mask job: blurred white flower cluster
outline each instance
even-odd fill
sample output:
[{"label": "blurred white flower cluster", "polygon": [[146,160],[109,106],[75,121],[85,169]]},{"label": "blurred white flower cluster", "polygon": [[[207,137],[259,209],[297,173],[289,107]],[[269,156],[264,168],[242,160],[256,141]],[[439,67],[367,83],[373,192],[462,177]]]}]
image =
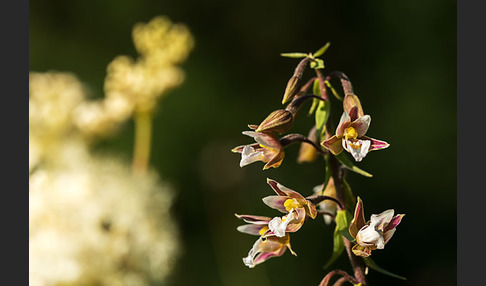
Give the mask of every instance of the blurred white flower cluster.
[{"label": "blurred white flower cluster", "polygon": [[179,254],[178,229],[170,210],[175,193],[171,187],[160,180],[156,172],[150,169],[142,174],[133,172],[129,163],[116,156],[96,154],[90,150],[90,143],[100,135],[113,134],[121,123],[134,116],[134,112],[153,108],[158,98],[168,90],[182,83],[184,73],[175,65],[185,59],[193,44],[193,39],[184,25],[172,25],[167,18],[158,17],[147,24],[137,24],[134,29],[134,42],[142,57],[135,62],[126,57],[118,57],[109,66],[105,86],[105,97],[100,100],[88,100],[86,90],[74,75],[60,72],[30,73],[29,78],[29,285],[147,285],[163,281],[170,273]]}]

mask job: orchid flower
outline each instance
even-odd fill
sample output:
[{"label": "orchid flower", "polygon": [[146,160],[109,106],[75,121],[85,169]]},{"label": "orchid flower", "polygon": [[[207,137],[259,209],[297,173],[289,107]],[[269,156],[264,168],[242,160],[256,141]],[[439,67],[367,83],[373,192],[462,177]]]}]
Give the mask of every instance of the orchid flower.
[{"label": "orchid flower", "polygon": [[351,236],[356,239],[357,244],[351,249],[356,256],[366,257],[370,256],[372,250],[380,249],[384,249],[385,244],[389,241],[395,232],[396,228],[403,218],[404,214],[398,214],[394,216],[394,210],[392,209],[387,210],[377,215],[376,214],[372,214],[369,221],[365,223],[363,203],[358,196],[358,199],[354,214],[354,217],[349,226],[349,231]]},{"label": "orchid flower", "polygon": [[298,256],[291,248],[290,241],[290,237],[288,233],[284,233],[283,237],[278,237],[269,230],[269,223],[272,219],[268,217],[249,215],[235,215],[239,218],[243,220],[249,224],[239,226],[237,230],[243,233],[260,236],[250,250],[247,257],[243,258],[244,264],[249,267],[252,268],[261,263],[262,263],[270,258],[280,256],[284,254],[287,247],[293,256]]},{"label": "orchid flower", "polygon": [[243,167],[257,161],[261,161],[266,163],[263,169],[276,168],[280,166],[284,158],[284,153],[283,148],[278,138],[274,133],[270,132],[264,132],[244,131],[243,134],[254,138],[257,143],[247,145],[243,145],[235,147],[231,152],[237,153],[241,153],[240,167]]},{"label": "orchid flower", "polygon": [[278,210],[288,215],[281,218],[277,217],[271,220],[269,223],[270,230],[274,232],[277,236],[282,235],[286,232],[295,232],[301,228],[307,216],[313,219],[317,216],[317,211],[314,204],[304,198],[301,194],[282,185],[275,180],[267,179],[267,182],[278,195],[269,196],[262,198],[263,202],[270,207]]},{"label": "orchid flower", "polygon": [[353,94],[349,94],[345,96],[343,103],[344,111],[340,119],[335,135],[324,141],[321,144],[333,154],[337,155],[341,153],[343,149],[350,153],[357,162],[361,161],[370,151],[383,149],[389,146],[387,142],[375,139],[365,136],[365,135],[369,128],[371,121],[370,115],[364,115],[361,105],[357,96]]}]

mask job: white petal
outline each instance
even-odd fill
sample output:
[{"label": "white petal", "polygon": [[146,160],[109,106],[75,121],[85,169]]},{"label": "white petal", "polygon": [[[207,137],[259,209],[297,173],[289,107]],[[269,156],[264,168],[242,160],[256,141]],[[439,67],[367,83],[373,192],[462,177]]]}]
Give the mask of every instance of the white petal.
[{"label": "white petal", "polygon": [[258,161],[262,160],[264,156],[264,152],[262,151],[258,151],[257,153],[253,147],[249,146],[245,146],[243,149],[241,154],[240,167],[243,167],[252,163]]},{"label": "white petal", "polygon": [[244,264],[250,268],[251,268],[255,267],[254,260],[255,257],[258,253],[258,248],[261,242],[261,238],[259,238],[254,244],[252,248],[250,250],[247,257],[243,258],[243,260]]},{"label": "white petal", "polygon": [[252,137],[256,142],[264,146],[268,146],[269,144],[269,143],[262,139],[262,134],[258,133],[259,132],[249,131],[243,131],[242,134]]},{"label": "white petal", "polygon": [[381,233],[381,231],[377,231],[372,225],[365,225],[358,231],[356,239],[358,243],[359,244],[364,247],[369,247],[375,245],[376,245],[378,249],[383,249],[384,247],[384,239]]},{"label": "white petal", "polygon": [[379,230],[383,231],[384,229],[389,223],[392,219],[394,215],[394,211],[393,209],[389,209],[377,215],[378,214],[372,214],[370,218],[370,225]]},{"label": "white petal", "polygon": [[371,145],[371,141],[369,140],[363,140],[359,139],[354,142],[348,139],[342,141],[343,148],[350,153],[357,162],[360,162],[367,154]]},{"label": "white petal", "polygon": [[349,115],[345,112],[344,111],[340,119],[338,126],[340,126],[346,122],[350,121],[351,119]]},{"label": "white petal", "polygon": [[283,218],[277,217],[273,218],[268,224],[269,229],[278,237],[284,237],[288,225],[292,220],[293,209],[291,209],[291,210],[287,216],[284,216],[285,220],[281,219]]}]

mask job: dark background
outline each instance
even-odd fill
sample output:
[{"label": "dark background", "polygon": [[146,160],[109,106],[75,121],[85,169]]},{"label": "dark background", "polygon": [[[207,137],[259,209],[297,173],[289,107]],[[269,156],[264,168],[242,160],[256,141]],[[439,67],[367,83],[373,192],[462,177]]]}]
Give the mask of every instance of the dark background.
[{"label": "dark background", "polygon": [[[240,259],[248,253],[256,237],[238,233],[235,228],[241,223],[233,213],[255,214],[273,216],[278,214],[264,205],[261,198],[273,192],[266,182],[267,176],[306,195],[324,179],[323,161],[301,165],[295,163],[298,145],[287,148],[285,161],[280,168],[262,171],[263,164],[256,163],[241,169],[238,165],[240,157],[229,150],[237,145],[251,143],[252,139],[241,134],[249,123],[258,123],[272,111],[279,108],[285,85],[299,60],[280,57],[279,53],[293,51],[312,52],[330,40],[331,46],[324,56],[326,71],[341,70],[349,76],[365,110],[373,119],[368,135],[392,144],[387,150],[371,153],[358,166],[373,174],[374,178],[366,178],[350,172],[348,179],[354,192],[364,200],[366,217],[390,208],[406,215],[393,238],[384,250],[372,252],[374,261],[388,270],[407,277],[408,281],[401,281],[370,270],[369,285],[456,285],[456,1],[249,1],[88,1],[38,0],[29,2],[29,71],[72,71],[90,87],[94,97],[101,97],[106,66],[116,56],[122,54],[136,56],[131,37],[131,29],[135,23],[148,21],[158,15],[167,15],[172,21],[185,23],[195,37],[196,46],[183,67],[187,80],[160,103],[155,117],[151,164],[163,178],[177,187],[178,195],[174,208],[174,216],[180,227],[184,253],[167,285],[317,285],[327,272],[323,267],[331,254],[333,228],[319,220],[307,222],[303,228],[290,237],[298,258],[286,253],[252,269],[245,267]],[[128,121],[117,138],[100,142],[97,151],[117,153],[129,159],[132,151],[133,123]],[[292,131],[307,134],[313,119],[301,112]],[[347,258],[343,254],[334,267],[349,270]],[[333,100],[334,122],[341,112],[339,104]],[[313,75],[308,70],[304,75],[308,78]]]}]

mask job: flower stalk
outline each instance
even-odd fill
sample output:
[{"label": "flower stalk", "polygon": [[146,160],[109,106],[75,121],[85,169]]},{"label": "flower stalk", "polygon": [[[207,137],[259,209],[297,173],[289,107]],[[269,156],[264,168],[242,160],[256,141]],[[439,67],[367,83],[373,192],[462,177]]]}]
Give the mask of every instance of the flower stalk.
[{"label": "flower stalk", "polygon": [[134,150],[133,155],[132,168],[133,172],[141,174],[145,174],[148,168],[151,148],[152,122],[152,116],[151,112],[145,111],[145,112],[137,112],[134,119],[135,123],[135,127]]}]

